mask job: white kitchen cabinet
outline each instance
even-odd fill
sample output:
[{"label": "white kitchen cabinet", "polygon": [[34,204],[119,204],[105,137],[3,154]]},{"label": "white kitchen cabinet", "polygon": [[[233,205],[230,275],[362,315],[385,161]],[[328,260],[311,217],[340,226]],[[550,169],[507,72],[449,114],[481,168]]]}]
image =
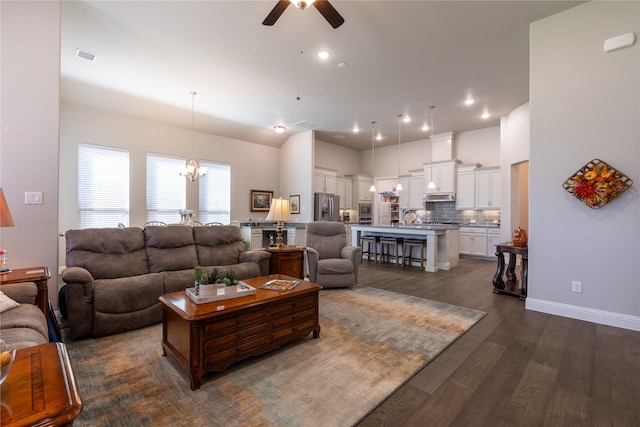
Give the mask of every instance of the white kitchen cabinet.
[{"label": "white kitchen cabinet", "polygon": [[340,209],[352,209],[352,182],[350,178],[336,177],[336,193],[339,197]]},{"label": "white kitchen cabinet", "polygon": [[373,193],[369,191],[371,186],[373,183],[373,178],[361,175],[351,175],[352,189],[352,208],[356,209],[359,201],[373,201]]},{"label": "white kitchen cabinet", "polygon": [[410,180],[408,176],[403,177],[399,177],[399,181],[402,186],[403,190],[398,192],[399,198],[399,208],[409,208],[410,206],[409,202]]},{"label": "white kitchen cabinet", "polygon": [[476,166],[461,166],[457,168],[456,185],[456,209],[460,210],[471,209],[475,209],[475,184],[476,174],[475,170]]},{"label": "white kitchen cabinet", "polygon": [[[426,164],[424,167],[424,191],[429,194],[446,193],[455,193],[456,173],[456,161],[445,161]],[[430,189],[428,187],[428,182],[434,182],[436,188]]]},{"label": "white kitchen cabinet", "polygon": [[496,258],[496,245],[500,244],[500,228],[489,228],[487,235],[487,251],[486,256],[492,258]]},{"label": "white kitchen cabinet", "polygon": [[500,168],[488,168],[484,169],[476,169],[475,184],[476,188],[475,195],[475,208],[480,210],[493,209],[500,209],[500,197],[501,177]]},{"label": "white kitchen cabinet", "polygon": [[487,257],[487,229],[483,227],[461,227],[459,233],[459,254],[464,255]]},{"label": "white kitchen cabinet", "polygon": [[314,174],[314,192],[321,193],[336,194],[337,186],[336,188],[337,182],[336,184],[337,175],[336,171],[327,170],[323,169],[315,169]]},{"label": "white kitchen cabinet", "polygon": [[423,173],[418,175],[413,175],[409,178],[408,199],[408,207],[414,209],[424,209],[424,205],[423,201],[424,195],[424,177]]}]

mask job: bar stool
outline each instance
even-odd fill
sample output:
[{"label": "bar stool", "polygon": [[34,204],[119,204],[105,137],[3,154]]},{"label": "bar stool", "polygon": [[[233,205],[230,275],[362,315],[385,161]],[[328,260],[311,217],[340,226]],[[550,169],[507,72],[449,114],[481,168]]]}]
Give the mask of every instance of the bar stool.
[{"label": "bar stool", "polygon": [[403,246],[403,266],[407,265],[411,266],[412,261],[417,261],[419,258],[413,258],[412,255],[413,248],[418,247],[420,250],[420,259],[419,257],[420,264],[420,268],[423,269],[424,267],[424,263],[426,247],[426,241],[419,239],[405,239]]},{"label": "bar stool", "polygon": [[[365,255],[370,262],[370,257],[372,253],[374,256],[374,260],[377,264],[378,260],[378,253],[377,248],[379,240],[379,236],[364,236],[360,238],[360,243],[363,257],[363,259]],[[367,246],[367,250],[365,251],[364,246],[366,242]]]},{"label": "bar stool", "polygon": [[395,252],[396,266],[400,266],[400,250],[399,245],[402,244],[403,238],[385,237],[380,238],[381,249],[380,262],[383,262],[385,257],[386,257],[387,262],[391,262],[389,260],[391,253],[391,247],[393,247]]}]

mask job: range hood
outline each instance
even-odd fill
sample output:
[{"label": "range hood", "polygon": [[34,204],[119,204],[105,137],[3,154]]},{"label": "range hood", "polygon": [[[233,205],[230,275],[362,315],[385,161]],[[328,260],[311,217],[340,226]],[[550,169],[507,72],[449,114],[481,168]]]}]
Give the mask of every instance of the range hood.
[{"label": "range hood", "polygon": [[423,198],[423,202],[446,202],[455,201],[455,195],[451,193],[438,193],[440,194],[426,193]]}]

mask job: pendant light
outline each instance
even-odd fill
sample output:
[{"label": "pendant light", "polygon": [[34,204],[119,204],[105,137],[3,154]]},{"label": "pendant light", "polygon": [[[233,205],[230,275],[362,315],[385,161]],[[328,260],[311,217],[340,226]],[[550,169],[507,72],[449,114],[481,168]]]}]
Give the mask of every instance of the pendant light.
[{"label": "pendant light", "polygon": [[[374,170],[375,160],[374,156],[375,144],[375,126],[376,122],[374,120],[372,123],[372,152],[371,169],[371,173],[373,177],[374,175]],[[376,189],[374,184],[373,181],[369,191],[375,193]]]},{"label": "pendant light", "polygon": [[191,181],[191,182],[195,182],[198,178],[206,175],[208,168],[206,167],[198,167],[198,165],[194,158],[194,120],[195,114],[194,103],[194,99],[197,92],[191,90],[190,94],[192,95],[192,127],[191,131],[192,159],[188,162],[186,167],[180,172],[180,176],[188,177]]},{"label": "pendant light", "polygon": [[[430,182],[429,182],[427,187],[429,190],[433,190],[437,188],[436,187],[434,180],[433,182],[433,159],[431,159],[431,163],[430,167],[431,177]],[[431,121],[430,132],[431,130],[430,141],[432,145],[433,143],[433,138],[434,120],[433,115],[434,117],[433,109],[434,111],[435,106],[431,106],[431,118],[430,116]],[[432,151],[433,153],[433,149],[432,147]]]},{"label": "pendant light", "polygon": [[396,187],[396,192],[404,190],[400,182],[400,156],[401,152],[400,148],[401,140],[401,134],[402,116],[400,113],[398,116],[398,183]]}]

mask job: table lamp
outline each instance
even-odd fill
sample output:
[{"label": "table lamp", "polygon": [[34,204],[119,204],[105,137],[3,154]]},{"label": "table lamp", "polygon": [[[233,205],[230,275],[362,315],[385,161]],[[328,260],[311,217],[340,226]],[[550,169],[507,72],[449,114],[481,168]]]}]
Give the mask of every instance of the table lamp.
[{"label": "table lamp", "polygon": [[276,247],[281,248],[284,246],[283,239],[283,221],[291,221],[292,219],[289,206],[289,201],[281,198],[272,200],[269,212],[265,220],[277,221],[277,225],[276,229],[277,233],[276,243]]},{"label": "table lamp", "polygon": [[[0,186],[0,227],[10,227],[15,226],[7,203],[2,189]],[[6,255],[7,253],[5,249],[0,249],[0,272],[8,272],[9,270],[6,260],[7,256]]]}]

